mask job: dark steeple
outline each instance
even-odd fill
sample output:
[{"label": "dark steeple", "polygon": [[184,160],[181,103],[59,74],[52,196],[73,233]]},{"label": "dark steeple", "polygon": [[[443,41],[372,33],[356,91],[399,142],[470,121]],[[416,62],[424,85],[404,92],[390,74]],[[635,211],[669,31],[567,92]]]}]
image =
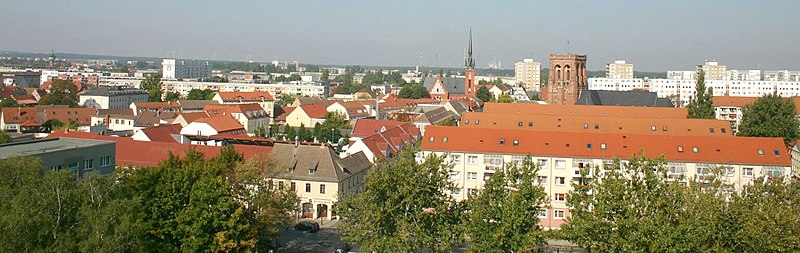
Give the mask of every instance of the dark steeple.
[{"label": "dark steeple", "polygon": [[465,60],[465,67],[468,69],[474,69],[475,64],[475,60],[473,59],[472,42],[472,36],[471,27],[470,29],[469,36],[469,40],[467,57]]}]

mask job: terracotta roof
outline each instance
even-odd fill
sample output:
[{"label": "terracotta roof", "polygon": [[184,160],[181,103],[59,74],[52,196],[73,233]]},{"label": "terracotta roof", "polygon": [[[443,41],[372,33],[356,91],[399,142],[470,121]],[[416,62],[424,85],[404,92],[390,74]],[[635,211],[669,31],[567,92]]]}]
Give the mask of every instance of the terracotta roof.
[{"label": "terracotta roof", "polygon": [[247,104],[236,104],[214,105],[207,105],[202,109],[210,115],[218,115],[223,114],[238,113],[242,114],[249,119],[264,118],[268,118],[269,116],[267,112],[258,104],[254,103],[249,103]]},{"label": "terracotta roof", "polygon": [[[663,155],[669,162],[689,162],[788,166],[792,163],[782,138],[741,137],[680,136],[628,134],[559,132],[520,130],[487,131],[475,128],[428,126],[420,150],[441,151],[456,151],[474,153],[533,155],[540,156],[610,159],[617,157],[625,159],[641,151],[649,157]],[[779,156],[772,155],[775,150],[779,152]],[[760,148],[765,155],[759,155]]]},{"label": "terracotta roof", "polygon": [[[182,156],[190,149],[194,149],[205,154],[206,158],[216,157],[224,147],[161,142],[155,143],[144,141],[137,141],[124,137],[103,136],[96,133],[91,133],[71,131],[56,131],[46,138],[53,138],[64,137],[116,141],[116,155],[115,160],[117,165],[123,165],[150,167],[157,166],[159,162],[167,159],[170,153],[178,156]],[[233,145],[237,152],[241,153],[245,159],[262,156],[271,152],[273,147],[266,146]]]},{"label": "terracotta roof", "polygon": [[318,119],[325,118],[328,112],[325,105],[319,104],[303,104],[305,105],[300,105],[298,108],[305,112],[310,118],[314,118]]},{"label": "terracotta roof", "polygon": [[97,113],[96,109],[92,108],[78,108],[58,107],[54,107],[49,106],[45,107],[36,107],[37,113],[41,115],[38,117],[38,121],[45,122],[51,120],[56,119],[65,124],[71,121],[75,121],[81,126],[87,126],[91,124],[91,117]]},{"label": "terracotta roof", "polygon": [[571,116],[633,117],[638,118],[664,118],[683,119],[687,118],[688,112],[686,108],[643,107],[615,106],[566,105],[556,105],[525,103],[484,103],[483,112],[492,113],[508,113],[542,115]]},{"label": "terracotta roof", "polygon": [[[721,96],[718,97],[713,97],[713,105],[716,106],[744,107],[745,105],[754,103],[759,97],[741,97]],[[796,114],[800,116],[800,97],[791,97],[791,98],[795,104],[796,108]]]},{"label": "terracotta roof", "polygon": [[666,135],[694,135],[717,136],[732,136],[729,122],[724,120],[700,119],[680,119],[646,118],[602,117],[578,116],[525,115],[508,113],[465,112],[461,117],[460,127],[481,128],[512,129],[521,129],[543,131],[560,131],[602,133],[620,133]]},{"label": "terracotta roof", "polygon": [[221,97],[223,101],[228,102],[261,102],[262,100],[267,101],[271,101],[275,100],[273,96],[267,91],[262,91],[260,92],[218,92],[217,94]]},{"label": "terracotta roof", "polygon": [[133,104],[135,105],[137,109],[148,108],[181,108],[181,105],[177,103],[167,102],[134,102]]},{"label": "terracotta roof", "polygon": [[320,97],[297,97],[294,102],[293,104],[301,105],[312,104],[322,104],[326,106],[329,105],[329,101],[324,98]]},{"label": "terracotta roof", "polygon": [[180,131],[183,127],[179,124],[167,124],[163,125],[145,128],[140,130],[153,142],[168,142],[175,143],[177,142],[173,136],[174,135],[180,135]]},{"label": "terracotta roof", "polygon": [[279,115],[275,118],[275,121],[285,121],[289,114],[297,108],[295,107],[282,107],[283,113]]},{"label": "terracotta roof", "polygon": [[402,122],[390,120],[361,119],[357,119],[355,122],[352,133],[352,137],[366,137],[377,133],[381,131],[381,129],[388,129],[403,125],[413,125],[413,124]]},{"label": "terracotta roof", "polygon": [[206,123],[213,128],[219,133],[231,131],[235,130],[244,129],[244,127],[235,119],[230,115],[217,115],[198,119],[193,122],[197,122]]},{"label": "terracotta roof", "polygon": [[[399,125],[389,128],[382,132],[378,132],[363,138],[359,141],[363,142],[372,153],[376,156],[386,158],[387,153],[391,156],[398,154],[404,148],[416,142],[420,132],[418,128],[412,124],[406,124],[404,125]],[[406,125],[412,125],[409,127]]]},{"label": "terracotta roof", "polygon": [[21,127],[39,127],[42,125],[34,121],[26,121],[20,124]]},{"label": "terracotta roof", "polygon": [[36,108],[30,107],[7,107],[2,109],[2,114],[3,120],[6,124],[13,123],[11,124],[22,123],[28,121],[38,122],[37,116],[37,112]]},{"label": "terracotta roof", "polygon": [[193,112],[189,113],[185,112],[178,114],[183,117],[187,124],[195,121],[198,119],[208,117],[208,114],[205,112]]},{"label": "terracotta roof", "polygon": [[347,112],[350,118],[357,117],[364,117],[369,116],[369,112],[363,104],[359,102],[351,101],[349,102],[337,102],[334,104],[339,104],[343,106]]},{"label": "terracotta roof", "polygon": [[173,112],[159,112],[145,111],[138,114],[135,121],[135,126],[142,127],[148,127],[162,124],[162,121],[167,122],[171,119],[177,118],[177,114]]}]

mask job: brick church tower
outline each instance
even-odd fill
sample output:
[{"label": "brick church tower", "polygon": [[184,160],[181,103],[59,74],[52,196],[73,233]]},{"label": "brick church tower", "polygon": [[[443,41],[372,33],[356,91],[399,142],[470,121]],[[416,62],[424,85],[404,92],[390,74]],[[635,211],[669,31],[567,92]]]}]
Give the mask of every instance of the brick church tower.
[{"label": "brick church tower", "polygon": [[587,86],[587,77],[586,62],[587,58],[586,55],[569,54],[563,55],[550,54],[550,67],[547,87],[542,87],[542,94],[546,96],[545,101],[549,104],[558,104],[571,105],[577,102],[580,94]]},{"label": "brick church tower", "polygon": [[465,93],[466,97],[474,98],[477,90],[475,80],[475,60],[473,59],[472,42],[472,33],[470,28],[468,51],[467,57],[465,60]]}]

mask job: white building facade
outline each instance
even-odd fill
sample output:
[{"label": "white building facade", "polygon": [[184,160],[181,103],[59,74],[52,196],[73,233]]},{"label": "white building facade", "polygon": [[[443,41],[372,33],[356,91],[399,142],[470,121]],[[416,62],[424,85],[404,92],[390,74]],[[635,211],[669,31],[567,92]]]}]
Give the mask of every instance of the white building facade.
[{"label": "white building facade", "polygon": [[532,59],[522,59],[524,60],[515,63],[515,80],[517,85],[522,85],[527,90],[537,91],[540,90],[541,78],[541,63],[536,62]]},{"label": "white building facade", "polygon": [[624,60],[617,60],[612,63],[607,64],[605,69],[606,73],[606,78],[630,79],[634,78],[634,66],[632,63],[628,63]]}]

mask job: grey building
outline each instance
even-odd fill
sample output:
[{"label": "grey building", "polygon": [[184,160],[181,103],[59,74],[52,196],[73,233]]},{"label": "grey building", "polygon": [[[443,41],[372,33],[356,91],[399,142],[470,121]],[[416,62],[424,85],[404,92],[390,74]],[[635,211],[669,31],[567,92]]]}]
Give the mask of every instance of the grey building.
[{"label": "grey building", "polygon": [[125,109],[130,107],[130,104],[137,102],[146,102],[148,99],[148,95],[147,91],[140,89],[117,86],[103,86],[98,88],[84,91],[79,94],[79,104],[85,107],[89,107],[97,109]]},{"label": "grey building", "polygon": [[658,97],[655,92],[635,91],[615,91],[593,90],[584,90],[581,94],[576,104],[581,105],[599,105],[622,106],[656,107],[675,107],[670,99]]},{"label": "grey building", "polygon": [[111,141],[69,138],[55,138],[51,139],[18,142],[5,144],[0,145],[0,159],[13,159],[20,156],[32,156],[40,158],[44,165],[43,169],[58,170],[68,170],[73,173],[76,177],[81,178],[91,173],[98,173],[102,175],[108,175],[113,174],[115,166],[115,142]]}]

